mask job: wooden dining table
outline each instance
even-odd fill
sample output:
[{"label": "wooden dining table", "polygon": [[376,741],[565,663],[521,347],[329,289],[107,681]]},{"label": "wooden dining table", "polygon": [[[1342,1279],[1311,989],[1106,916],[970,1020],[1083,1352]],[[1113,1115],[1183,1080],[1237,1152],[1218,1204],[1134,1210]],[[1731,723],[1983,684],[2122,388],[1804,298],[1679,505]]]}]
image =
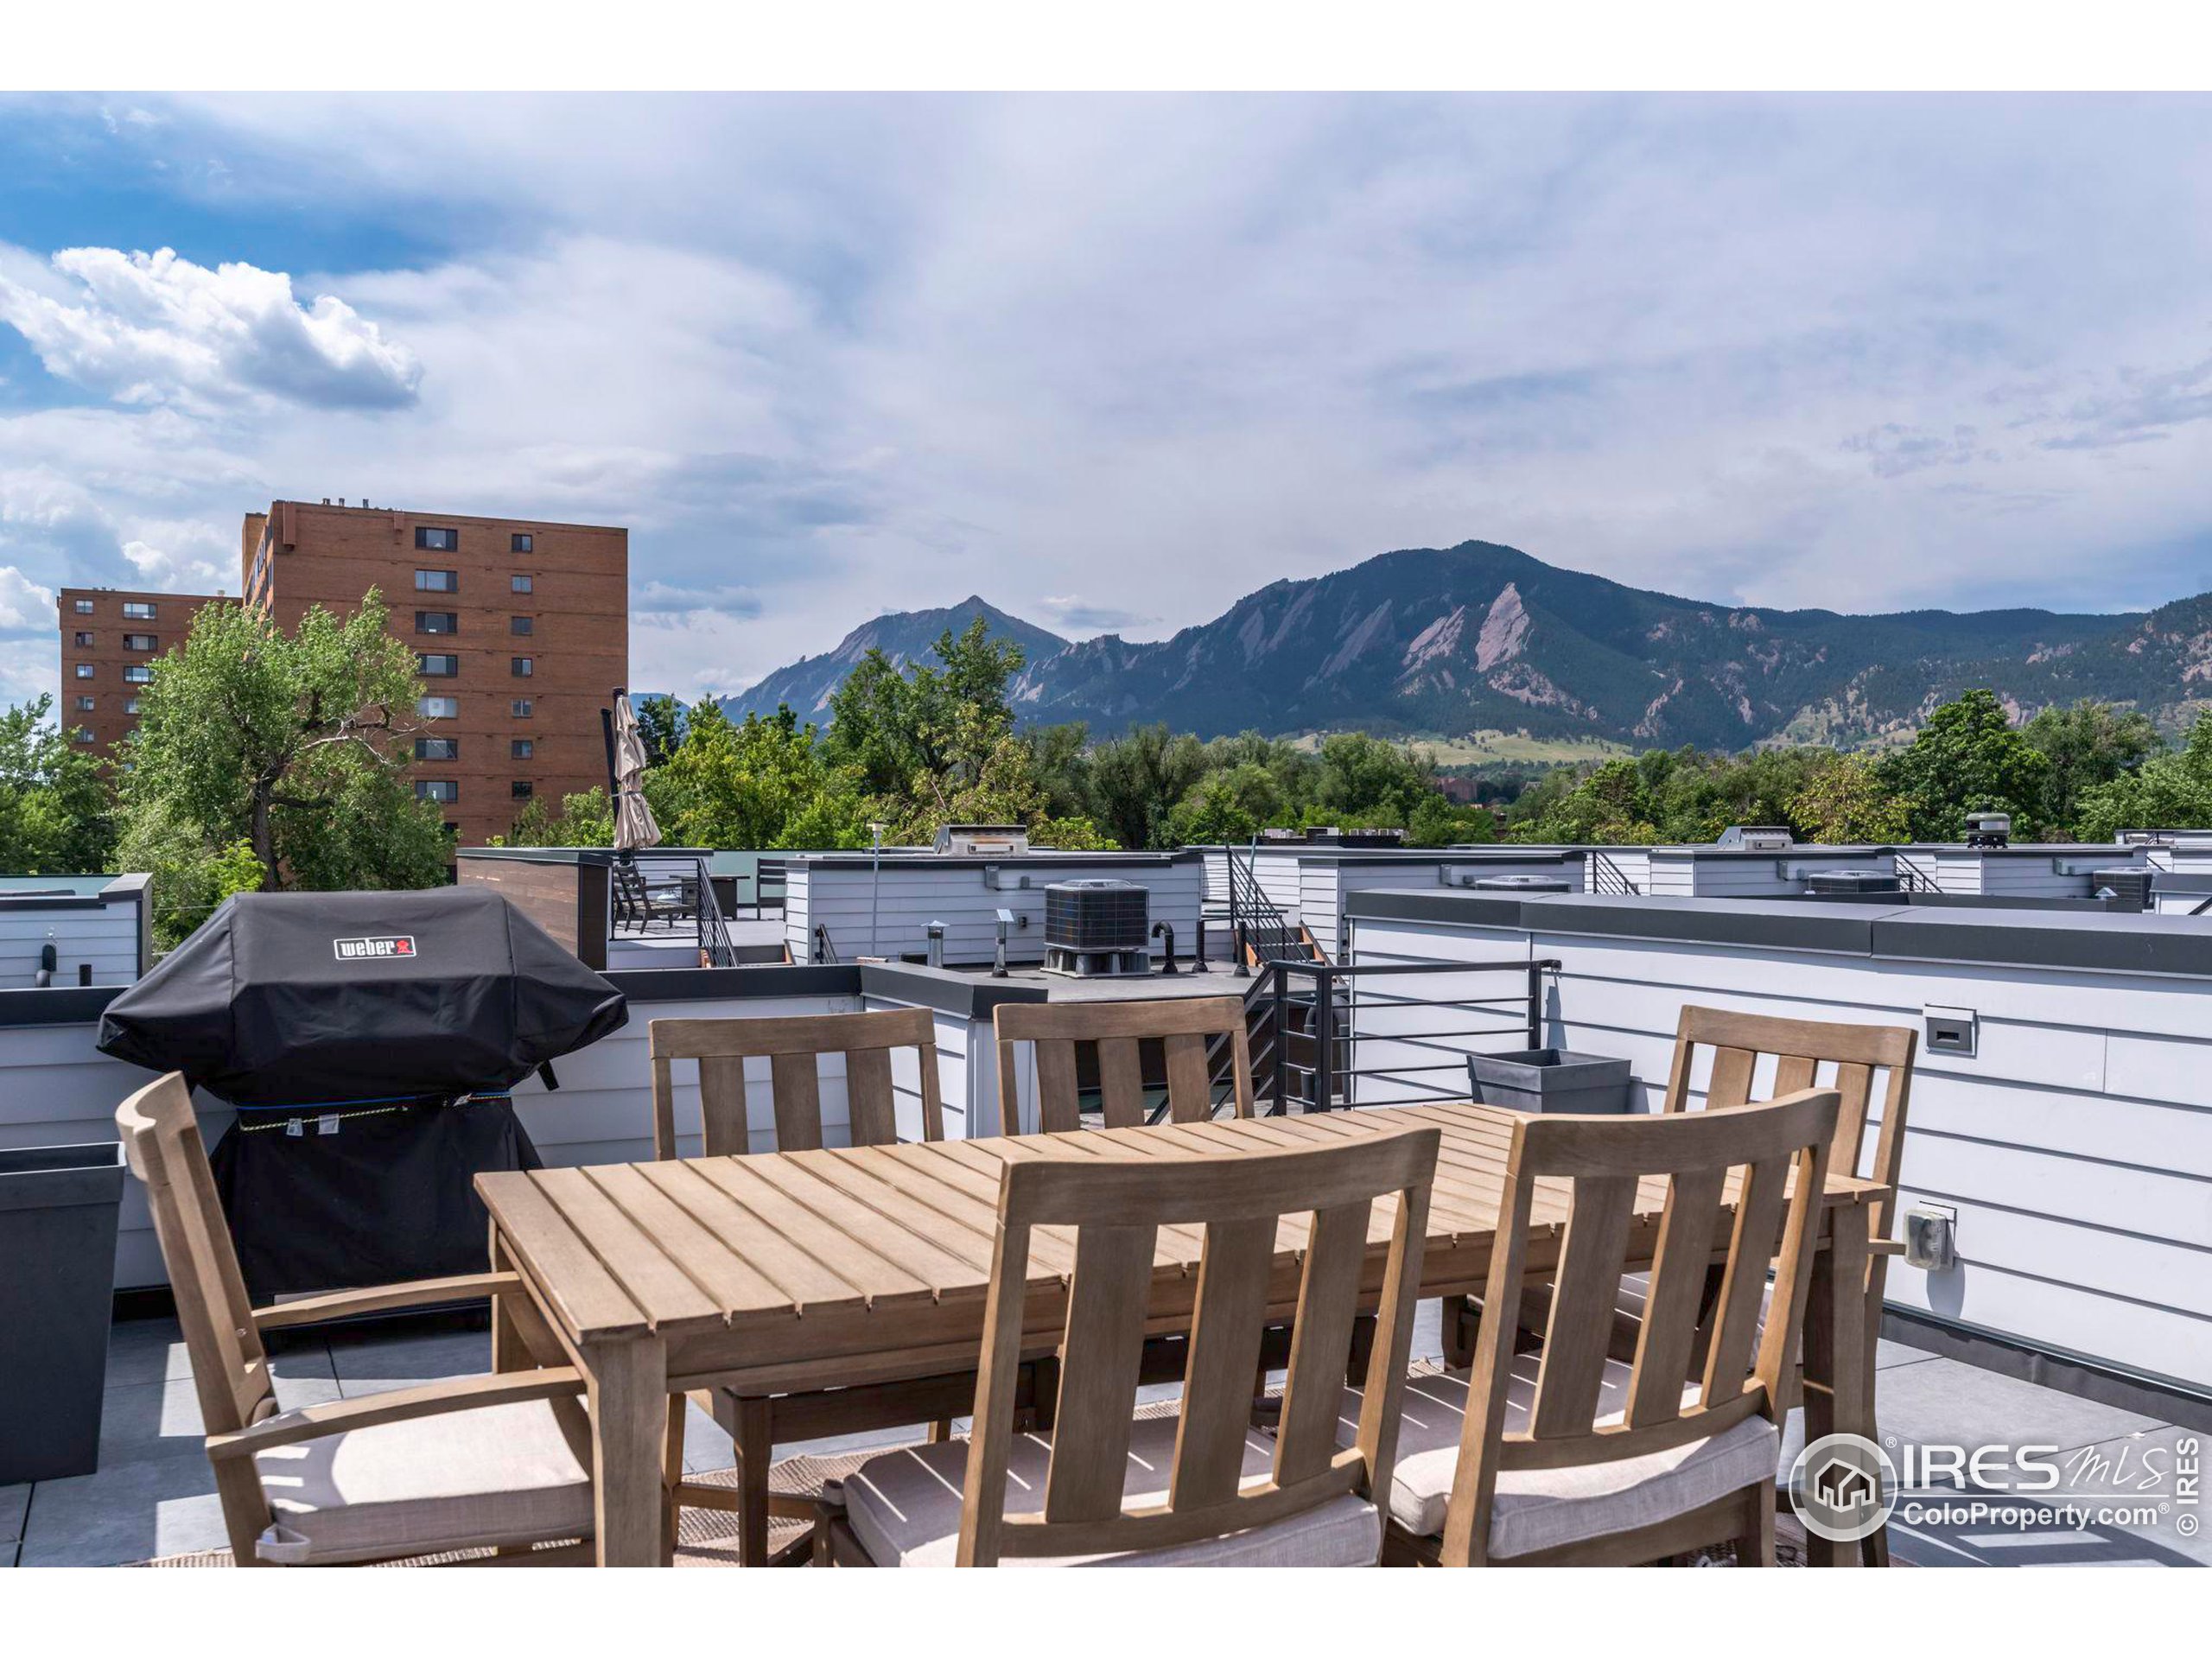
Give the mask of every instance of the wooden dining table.
[{"label": "wooden dining table", "polygon": [[[731,1383],[753,1392],[803,1391],[944,1374],[978,1363],[1001,1167],[1016,1158],[1213,1157],[1320,1144],[1432,1124],[1443,1131],[1422,1259],[1422,1298],[1481,1292],[1497,1233],[1515,1112],[1484,1104],[1440,1103],[1166,1126],[479,1174],[476,1186],[491,1215],[493,1265],[518,1271],[557,1344],[588,1379],[601,1564],[650,1565],[663,1560],[664,1447],[671,1395]],[[1887,1192],[1879,1184],[1831,1173],[1803,1338],[1807,1440],[1831,1433],[1872,1433],[1873,1331],[1865,1292],[1870,1244],[1865,1207]],[[1203,1241],[1197,1230],[1163,1227],[1156,1242],[1149,1330],[1188,1329]],[[1039,1353],[1050,1352],[1064,1321],[1073,1238],[1040,1228],[1032,1249],[1026,1320]],[[1539,1183],[1527,1257],[1531,1271],[1554,1265],[1568,1211],[1565,1187]],[[1285,1217],[1278,1235],[1272,1300],[1286,1317],[1294,1309],[1306,1218]],[[1625,1268],[1647,1265],[1656,1247],[1666,1183],[1652,1177],[1639,1188]],[[1382,1201],[1370,1222],[1369,1294],[1376,1296],[1395,1203]],[[495,1365],[515,1370],[545,1362],[510,1335],[495,1342]],[[1856,1565],[1859,1549],[1808,1540],[1816,1565]]]}]

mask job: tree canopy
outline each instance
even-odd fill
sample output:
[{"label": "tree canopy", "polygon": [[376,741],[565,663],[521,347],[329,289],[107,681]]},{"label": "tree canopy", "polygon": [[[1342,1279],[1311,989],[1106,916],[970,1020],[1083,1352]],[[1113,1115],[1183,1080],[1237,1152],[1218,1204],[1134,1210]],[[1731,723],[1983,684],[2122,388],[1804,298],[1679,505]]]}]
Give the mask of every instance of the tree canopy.
[{"label": "tree canopy", "polygon": [[417,887],[442,881],[450,849],[435,804],[416,800],[406,772],[420,683],[409,646],[388,632],[381,597],[372,588],[357,611],[342,619],[315,606],[289,635],[263,613],[231,602],[203,607],[185,644],[158,658],[142,697],[139,727],[122,747],[118,797],[121,855],[126,865],[155,872],[157,922],[172,934],[196,925],[220,880],[242,878],[241,849],[257,868],[262,888],[352,889]]},{"label": "tree canopy", "polygon": [[114,850],[114,823],[99,762],[49,720],[53,699],[46,695],[0,713],[0,866],[10,873],[38,875],[100,872],[107,869]]}]

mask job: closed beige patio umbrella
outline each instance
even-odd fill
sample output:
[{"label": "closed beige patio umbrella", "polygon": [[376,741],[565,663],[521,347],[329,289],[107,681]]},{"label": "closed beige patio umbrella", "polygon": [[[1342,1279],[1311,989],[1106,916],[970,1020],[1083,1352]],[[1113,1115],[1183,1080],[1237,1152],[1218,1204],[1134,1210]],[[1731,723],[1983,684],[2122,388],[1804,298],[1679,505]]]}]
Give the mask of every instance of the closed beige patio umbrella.
[{"label": "closed beige patio umbrella", "polygon": [[644,741],[628,695],[617,694],[613,709],[614,746],[613,769],[616,794],[614,807],[614,847],[628,853],[652,848],[661,843],[662,835],[642,791],[642,780],[647,764]]}]

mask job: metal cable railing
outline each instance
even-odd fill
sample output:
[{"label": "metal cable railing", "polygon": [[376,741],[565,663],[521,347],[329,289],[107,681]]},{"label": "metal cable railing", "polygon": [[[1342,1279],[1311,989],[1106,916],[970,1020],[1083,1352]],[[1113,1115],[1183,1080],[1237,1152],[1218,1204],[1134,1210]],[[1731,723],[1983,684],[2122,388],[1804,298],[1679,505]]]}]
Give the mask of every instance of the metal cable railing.
[{"label": "metal cable railing", "polygon": [[1313,961],[1319,953],[1306,933],[1287,919],[1258,882],[1250,852],[1240,863],[1237,848],[1224,847],[1228,873],[1229,920],[1236,971],[1245,972],[1248,954],[1262,966],[1279,961]]},{"label": "metal cable railing", "polygon": [[[1465,1100],[1466,1057],[1484,1040],[1509,1039],[1522,1049],[1542,1047],[1544,977],[1561,966],[1556,958],[1487,963],[1426,963],[1347,964],[1277,960],[1268,966],[1274,1033],[1269,1115],[1328,1110],[1352,1105]],[[1430,980],[1471,974],[1510,977],[1521,982],[1492,996],[1466,996],[1393,989],[1387,982],[1417,976]]]},{"label": "metal cable railing", "polygon": [[1595,849],[1590,849],[1586,855],[1588,890],[1594,893],[1623,896],[1641,896],[1641,890],[1611,856]]}]

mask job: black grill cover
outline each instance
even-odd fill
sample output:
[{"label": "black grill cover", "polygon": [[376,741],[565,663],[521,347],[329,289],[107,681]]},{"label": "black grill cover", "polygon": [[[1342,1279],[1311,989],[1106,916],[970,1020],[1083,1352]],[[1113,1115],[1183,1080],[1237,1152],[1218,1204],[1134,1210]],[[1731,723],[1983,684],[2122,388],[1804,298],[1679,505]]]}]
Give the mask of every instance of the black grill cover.
[{"label": "black grill cover", "polygon": [[496,893],[471,886],[404,892],[237,894],[179,948],[108,1006],[99,1034],[101,1052],[158,1071],[181,1070],[191,1084],[239,1107],[309,1106],[505,1090],[544,1063],[592,1043],[626,1023],[625,997]]}]

